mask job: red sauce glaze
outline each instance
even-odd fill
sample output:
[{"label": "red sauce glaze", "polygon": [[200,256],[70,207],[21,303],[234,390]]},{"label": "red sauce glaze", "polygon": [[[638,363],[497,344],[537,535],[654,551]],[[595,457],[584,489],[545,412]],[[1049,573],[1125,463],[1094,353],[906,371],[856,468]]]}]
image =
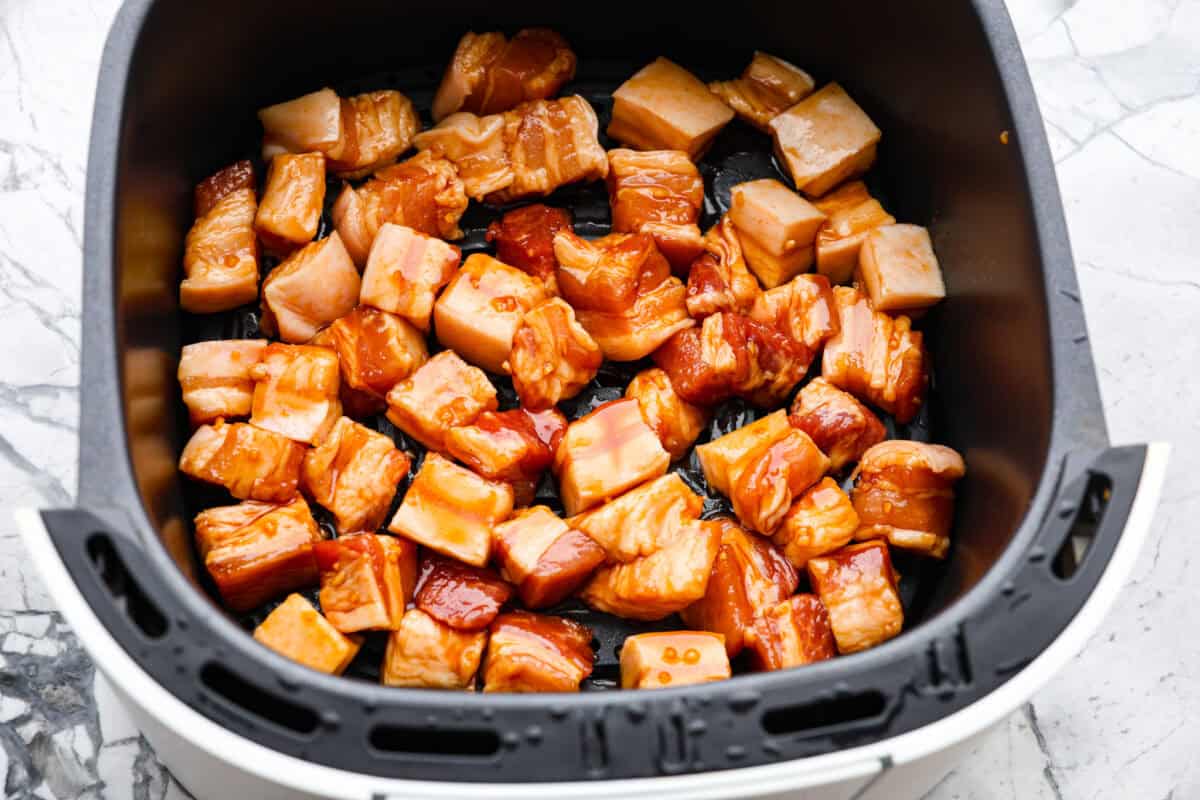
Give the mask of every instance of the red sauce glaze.
[{"label": "red sauce glaze", "polygon": [[571,214],[563,209],[549,207],[541,204],[534,204],[508,212],[488,226],[485,238],[496,246],[496,258],[546,282],[553,280],[558,267],[553,245],[554,237],[559,231],[572,229]]},{"label": "red sauce glaze", "polygon": [[476,567],[427,551],[422,558],[420,576],[415,602],[418,608],[449,627],[461,630],[475,630],[487,627],[497,616],[500,609],[511,597],[513,588],[491,569]]},{"label": "red sauce glaze", "polygon": [[485,80],[464,102],[464,109],[482,116],[508,110],[524,101],[551,97],[574,75],[575,57],[565,39],[556,32],[546,29],[525,29],[516,34],[488,67]]},{"label": "red sauce glaze", "polygon": [[453,456],[486,478],[500,480],[536,480],[551,463],[553,452],[540,435],[536,424],[528,412],[519,408],[502,412],[484,411],[470,426],[487,435],[490,442],[487,448],[474,453],[451,444],[450,449]]},{"label": "red sauce glaze", "polygon": [[534,427],[537,436],[550,450],[552,454],[556,451],[568,424],[566,417],[554,407],[543,411],[534,412],[522,408],[522,413],[528,416]]},{"label": "red sauce glaze", "polygon": [[555,540],[541,555],[533,571],[522,581],[519,590],[523,602],[530,607],[542,608],[554,605],[564,599],[582,584],[605,560],[605,550],[585,534],[574,529],[570,529]]},{"label": "red sauce glaze", "polygon": [[225,197],[235,191],[248,188],[255,191],[257,184],[257,180],[252,162],[248,160],[242,160],[224,168],[199,183],[194,190],[194,211],[197,218],[204,216]]},{"label": "red sauce glaze", "polygon": [[493,635],[503,632],[513,636],[529,638],[551,649],[587,673],[591,671],[595,659],[590,645],[592,637],[591,630],[584,625],[565,618],[537,614],[524,611],[510,611],[496,617],[490,629]]}]

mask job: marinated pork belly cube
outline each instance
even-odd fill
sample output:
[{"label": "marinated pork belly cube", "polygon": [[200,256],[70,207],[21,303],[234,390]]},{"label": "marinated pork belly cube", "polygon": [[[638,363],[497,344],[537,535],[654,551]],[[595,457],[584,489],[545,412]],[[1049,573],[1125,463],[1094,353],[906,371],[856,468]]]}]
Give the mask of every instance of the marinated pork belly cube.
[{"label": "marinated pork belly cube", "polygon": [[454,427],[471,424],[483,411],[494,411],[498,406],[495,389],[482,371],[467,364],[452,350],[444,350],[425,363],[411,376],[394,387],[387,395],[388,419],[403,431],[431,450],[445,450],[445,434]]},{"label": "marinated pork belly cube", "polygon": [[193,426],[213,422],[220,418],[231,419],[248,416],[251,412],[254,383],[249,371],[259,360],[267,342],[262,339],[250,340],[226,340],[198,342],[182,347],[177,375],[182,391],[183,400],[189,411],[189,418]]},{"label": "marinated pork belly cube", "polygon": [[437,338],[442,345],[455,351],[467,361],[494,373],[506,374],[505,365],[512,350],[514,336],[526,313],[548,298],[544,284],[536,279],[487,255],[478,253],[469,256],[433,306]]},{"label": "marinated pork belly cube", "polygon": [[266,187],[255,218],[255,229],[267,249],[277,253],[286,253],[295,248],[311,242],[317,233],[325,197],[325,156],[319,152],[298,154],[281,154],[272,159],[268,171]]},{"label": "marinated pork belly cube", "polygon": [[721,540],[721,525],[711,521],[694,521],[679,528],[672,538],[651,554],[629,562],[601,568],[579,595],[591,608],[625,618],[649,621],[661,619],[681,611],[704,596]]},{"label": "marinated pork belly cube", "polygon": [[944,299],[945,289],[939,264],[933,250],[928,230],[920,225],[896,225],[879,226],[867,234],[860,252],[859,267],[866,290],[872,305],[877,311],[892,312],[911,312],[927,308]]},{"label": "marinated pork belly cube", "polygon": [[457,224],[468,205],[468,200],[454,165],[449,161],[424,151],[404,161],[379,170],[365,183],[357,188],[346,185],[332,208],[333,222],[355,264],[361,267],[366,263],[373,242],[381,226],[389,222],[411,228],[416,231],[443,239],[458,239],[463,235]]},{"label": "marinated pork belly cube", "polygon": [[832,385],[823,378],[817,377],[803,387],[792,404],[789,420],[793,426],[806,432],[830,459],[831,470],[836,472],[856,461],[872,446],[884,440],[887,431],[881,421],[856,398]]},{"label": "marinated pork belly cube", "polygon": [[271,271],[263,282],[262,293],[263,314],[261,324],[264,330],[289,343],[307,342],[323,327],[349,312],[357,305],[361,283],[359,273],[349,256],[339,235],[335,232],[328,237],[311,243],[296,251]]},{"label": "marinated pork belly cube", "polygon": [[526,409],[520,409],[532,423],[537,436],[549,449],[552,454],[557,450],[558,446],[568,427],[568,420],[556,407],[537,412]]},{"label": "marinated pork belly cube", "polygon": [[874,162],[881,132],[838,83],[830,83],[771,120],[769,126],[778,158],[786,166],[797,189],[810,197],[820,197],[844,181],[866,172]]},{"label": "marinated pork belly cube", "polygon": [[770,542],[752,534],[728,519],[714,521],[722,528],[722,538],[704,597],[681,612],[684,624],[693,629],[713,632],[721,635],[729,658],[733,658],[743,649],[745,638],[757,616],[793,594],[798,584],[798,576],[795,569]]},{"label": "marinated pork belly cube", "polygon": [[439,622],[420,609],[414,608],[404,613],[399,628],[390,633],[381,669],[381,681],[385,686],[457,690],[472,689],[487,641],[487,631],[460,631]]},{"label": "marinated pork belly cube", "polygon": [[608,152],[609,168],[607,182],[612,213],[612,232],[645,233],[653,237],[658,248],[678,273],[683,274],[704,249],[697,222],[705,199],[703,180],[696,166],[684,152],[668,150],[641,152],[628,149],[615,149]]},{"label": "marinated pork belly cube", "polygon": [[296,98],[260,109],[257,114],[264,130],[263,159],[267,161],[282,153],[296,153],[317,152],[327,155],[339,155],[346,140],[344,112],[341,98],[329,87]]},{"label": "marinated pork belly cube", "polygon": [[717,134],[734,116],[734,112],[709,91],[706,85],[688,71],[667,59],[659,57],[622,84],[613,94],[612,120],[607,130],[608,136],[638,150],[681,150],[696,161],[709,146]]},{"label": "marinated pork belly cube", "polygon": [[870,194],[862,181],[852,181],[839,187],[813,203],[828,218],[818,233],[815,246],[817,271],[826,276],[834,283],[846,283],[850,281],[858,265],[861,247],[868,233],[876,227],[893,224],[896,220]]},{"label": "marinated pork belly cube", "polygon": [[845,547],[822,557],[807,561],[807,572],[814,591],[827,611],[839,654],[848,654],[876,646],[900,633],[903,623],[903,611],[897,588],[898,575],[893,568],[887,544],[880,540]]},{"label": "marinated pork belly cube", "polygon": [[341,417],[318,447],[310,449],[304,456],[301,475],[304,491],[315,501],[333,513],[339,534],[373,532],[382,526],[399,483],[407,473],[410,465],[410,457],[395,447],[391,439],[345,417]]},{"label": "marinated pork belly cube", "polygon": [[197,549],[225,604],[234,611],[245,611],[286,592],[315,584],[317,577],[317,564],[312,549],[324,538],[303,498],[298,495],[283,505],[249,500],[238,505],[210,508],[195,517],[195,533]]},{"label": "marinated pork belly cube", "polygon": [[[548,442],[539,435],[538,425],[526,409],[516,409],[503,412],[484,411],[472,423],[452,428],[445,435],[446,452],[486,479],[507,481],[513,485],[515,503],[519,506],[528,505],[534,495],[537,481],[552,461],[553,450]],[[561,429],[565,432],[566,424],[560,413]]]},{"label": "marinated pork belly cube", "polygon": [[459,630],[482,630],[489,626],[512,595],[513,588],[491,569],[467,565],[428,551],[421,559],[420,581],[414,601],[417,607],[441,623]]},{"label": "marinated pork belly cube", "polygon": [[340,149],[330,153],[330,171],[344,179],[356,179],[395,162],[399,155],[408,150],[422,125],[410,99],[396,90],[380,90],[342,99],[344,137]]},{"label": "marinated pork belly cube", "polygon": [[960,455],[949,447],[912,441],[892,440],[875,445],[864,453],[856,471],[858,482],[850,495],[861,522],[854,536],[859,539],[885,538],[894,546],[943,559],[949,549],[954,499],[953,486],[965,473],[965,465]]},{"label": "marinated pork belly cube", "polygon": [[360,533],[320,542],[313,548],[320,576],[321,589],[319,597],[322,610],[332,625],[344,633],[368,630],[396,630],[414,592],[417,571],[416,546],[413,542],[395,537],[370,533]]},{"label": "marinated pork belly cube", "polygon": [[810,559],[835,551],[851,542],[859,523],[859,518],[849,498],[833,479],[826,477],[808,489],[792,505],[772,537],[775,544],[780,547],[786,558],[797,568],[803,568]]},{"label": "marinated pork belly cube", "polygon": [[698,519],[703,509],[703,499],[688,487],[678,475],[671,473],[647,482],[595,509],[573,517],[567,521],[572,527],[584,533],[601,546],[610,562],[627,563],[656,552],[684,526]]},{"label": "marinated pork belly cube", "polygon": [[770,535],[779,527],[793,502],[806,489],[822,478],[829,466],[829,460],[816,446],[807,434],[797,429],[792,429],[782,437],[750,452],[730,468],[731,485],[729,494],[734,512],[746,527],[764,535]]},{"label": "marinated pork belly cube", "polygon": [[731,676],[731,668],[722,636],[718,633],[695,631],[665,631],[633,635],[626,638],[620,652],[621,689],[650,689],[695,684],[726,679]]},{"label": "marinated pork belly cube", "polygon": [[541,280],[551,294],[558,294],[557,277],[558,261],[554,252],[554,237],[560,231],[572,231],[571,213],[563,209],[534,204],[508,212],[499,219],[489,224],[486,234],[487,241],[495,245],[497,259]]},{"label": "marinated pork belly cube", "polygon": [[755,619],[746,636],[757,670],[770,671],[805,665],[834,657],[837,651],[827,611],[815,595],[805,593],[793,596],[765,611]]},{"label": "marinated pork belly cube", "polygon": [[735,477],[734,466],[757,450],[783,438],[791,431],[785,411],[779,410],[695,448],[696,454],[708,483],[714,489],[728,497]]},{"label": "marinated pork belly cube", "polygon": [[790,280],[812,264],[814,244],[819,230],[827,217],[819,209],[776,179],[762,179],[737,185],[732,190],[730,216],[742,241],[750,268],[766,287],[773,288]]},{"label": "marinated pork belly cube", "polygon": [[574,397],[594,378],[603,361],[603,355],[598,345],[579,323],[571,306],[559,298],[551,298],[525,313],[512,339],[512,349],[506,364],[512,376],[514,386],[523,406],[532,410],[544,410],[552,407],[562,400]]},{"label": "marinated pork belly cube", "polygon": [[927,365],[922,332],[911,330],[911,322],[907,316],[894,317],[872,309],[868,300],[857,289],[839,286],[833,289],[840,330],[827,341],[822,360],[822,375],[828,382],[893,415],[899,424],[911,422],[920,409],[928,381]]},{"label": "marinated pork belly cube", "polygon": [[213,425],[201,425],[192,435],[180,456],[179,469],[192,478],[223,486],[236,498],[268,502],[287,502],[295,496],[305,447],[282,435],[244,423],[226,423],[219,420]]},{"label": "marinated pork belly cube", "polygon": [[773,328],[788,338],[796,347],[805,372],[824,343],[839,330],[832,289],[827,279],[820,275],[800,275],[788,282],[761,294],[749,314],[752,319]]},{"label": "marinated pork belly cube", "polygon": [[332,675],[341,675],[357,654],[361,645],[360,638],[348,636],[339,631],[301,595],[292,593],[256,627],[253,636],[260,643],[280,654],[309,668]]},{"label": "marinated pork belly cube", "polygon": [[491,552],[491,528],[511,515],[514,503],[513,490],[508,484],[486,480],[468,469],[456,465],[435,453],[429,452],[387,529],[441,553],[479,567],[486,565]]},{"label": "marinated pork belly cube", "polygon": [[381,402],[393,386],[408,377],[428,360],[425,339],[417,329],[401,317],[366,306],[358,306],[347,315],[338,319],[311,340],[311,344],[332,348],[338,354],[342,384]]},{"label": "marinated pork belly cube", "polygon": [[581,681],[591,674],[594,656],[590,646],[592,633],[589,628],[566,618],[535,614],[523,611],[513,611],[498,616],[491,626],[486,660],[483,670],[484,692],[577,692]]},{"label": "marinated pork belly cube", "polygon": [[707,232],[703,240],[705,252],[691,264],[687,280],[687,309],[692,317],[698,319],[723,311],[749,313],[762,291],[757,280],[748,270],[739,237],[728,214],[716,225]]},{"label": "marinated pork belly cube", "polygon": [[656,432],[663,447],[670,455],[673,462],[686,456],[692,445],[707,427],[710,414],[704,409],[687,402],[676,393],[666,372],[658,368],[653,368],[637,373],[626,388],[625,397],[636,399],[648,425]]},{"label": "marinated pork belly cube", "polygon": [[184,259],[184,279],[180,286],[180,304],[183,309],[195,313],[210,313],[232,309],[253,301],[258,295],[258,249],[254,226],[257,208],[254,166],[248,161],[241,161],[223,169],[201,182],[195,189],[195,220],[186,237]]},{"label": "marinated pork belly cube", "polygon": [[452,278],[459,266],[462,254],[459,248],[404,226],[387,223],[380,228],[371,247],[363,275],[359,300],[363,304],[401,316],[425,333],[429,331],[436,295]]},{"label": "marinated pork belly cube", "polygon": [[559,493],[568,514],[577,514],[620,494],[645,481],[664,474],[670,463],[670,456],[662,447],[654,431],[647,425],[635,400],[623,399],[603,404],[588,414],[570,423],[555,453],[553,468],[559,480]]},{"label": "marinated pork belly cube", "polygon": [[544,196],[565,185],[604,179],[608,171],[607,156],[598,139],[598,119],[592,106],[582,97],[574,95],[556,100],[540,100],[527,102],[504,114],[504,139],[513,174],[513,182],[507,187],[489,195],[488,202],[505,203],[532,196]]},{"label": "marinated pork belly cube", "polygon": [[799,247],[781,256],[772,254],[750,237],[743,237],[742,246],[746,261],[764,286],[769,288],[776,287],[785,282],[808,271],[812,267],[815,255],[815,246]]},{"label": "marinated pork belly cube", "polygon": [[272,343],[265,348],[260,362],[251,369],[251,376],[255,381],[251,423],[257,427],[280,434],[296,441],[312,445],[320,444],[341,416],[339,396],[339,366],[337,354],[326,347]]},{"label": "marinated pork belly cube", "polygon": [[581,586],[605,560],[605,550],[585,534],[571,527],[545,506],[536,506],[519,512],[511,519],[496,526],[493,530],[495,556],[504,577],[515,585],[523,605],[532,609],[543,608],[557,604]]},{"label": "marinated pork belly cube", "polygon": [[763,52],[756,51],[751,61],[739,78],[729,81],[711,82],[708,88],[733,109],[739,118],[761,130],[769,133],[769,124],[772,119],[812,93],[815,86],[813,79],[808,73],[788,62]]},{"label": "marinated pork belly cube", "polygon": [[465,112],[450,114],[434,127],[417,135],[413,142],[419,150],[430,152],[433,156],[446,159],[455,165],[467,196],[477,202],[510,186],[515,178],[505,139],[505,117],[501,113],[481,117]]},{"label": "marinated pork belly cube", "polygon": [[565,39],[554,31],[542,28],[522,29],[509,41],[499,32],[479,34],[469,32],[461,39],[434,98],[432,109],[434,119],[439,120],[461,109],[482,115],[505,111],[524,101],[551,98],[575,75],[576,58]]}]

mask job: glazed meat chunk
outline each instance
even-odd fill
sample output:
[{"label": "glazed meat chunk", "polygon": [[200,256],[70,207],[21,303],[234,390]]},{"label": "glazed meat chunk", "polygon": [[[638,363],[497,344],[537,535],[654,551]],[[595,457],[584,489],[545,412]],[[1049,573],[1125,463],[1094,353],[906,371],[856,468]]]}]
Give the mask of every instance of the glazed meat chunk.
[{"label": "glazed meat chunk", "polygon": [[949,549],[954,500],[953,485],[965,475],[965,465],[960,455],[949,447],[912,441],[892,440],[875,445],[864,453],[856,471],[858,480],[851,497],[861,523],[854,537],[860,539],[885,538],[894,546],[943,559]]},{"label": "glazed meat chunk", "polygon": [[448,116],[432,128],[417,135],[413,141],[417,148],[439,158],[447,159],[455,165],[467,197],[479,201],[512,185],[515,177],[505,137],[505,114],[494,114],[482,117],[466,112],[458,112]]},{"label": "glazed meat chunk", "polygon": [[232,309],[253,301],[258,295],[258,247],[253,224],[257,210],[256,181],[253,166],[249,161],[240,161],[221,170],[203,181],[196,187],[194,199],[195,221],[186,237],[183,269],[185,276],[180,287],[180,307],[194,313],[210,313]]},{"label": "glazed meat chunk", "polygon": [[639,150],[680,150],[696,161],[705,152],[717,134],[734,117],[734,112],[709,91],[703,82],[677,64],[660,57],[639,71],[619,87],[613,94],[612,120],[607,130],[609,137]]},{"label": "glazed meat chunk", "polygon": [[441,553],[479,567],[486,565],[491,552],[491,528],[511,515],[514,503],[513,492],[508,484],[486,480],[467,469],[456,465],[431,451],[425,457],[422,467],[412,482],[400,507],[390,522],[388,529]]},{"label": "glazed meat chunk", "polygon": [[[516,505],[527,505],[533,498],[537,482],[546,468],[552,463],[553,451],[548,442],[539,435],[535,419],[525,409],[515,409],[503,412],[484,411],[472,423],[452,428],[445,434],[445,451],[480,475],[491,480],[501,480],[512,483]],[[563,430],[567,424],[558,411],[552,411],[560,416]]]},{"label": "glazed meat chunk", "polygon": [[816,235],[827,217],[822,211],[775,179],[762,179],[737,185],[732,190],[729,216],[736,228],[750,268],[766,287],[773,288],[785,283],[806,270],[813,264]]},{"label": "glazed meat chunk", "polygon": [[762,292],[758,282],[748,270],[739,239],[730,217],[726,216],[706,234],[703,240],[704,253],[692,263],[688,274],[686,299],[688,312],[692,317],[698,319],[723,311],[749,313]]},{"label": "glazed meat chunk", "polygon": [[496,557],[504,577],[515,585],[523,605],[532,609],[543,608],[557,604],[581,586],[606,557],[603,549],[585,534],[571,527],[545,506],[536,506],[519,512],[511,519],[494,527],[493,536]]},{"label": "glazed meat chunk", "polygon": [[553,97],[563,85],[575,76],[576,58],[565,39],[554,31],[542,28],[521,29],[510,41],[500,32],[478,34],[470,32],[462,37],[433,100],[433,117],[437,122],[460,109],[480,115],[507,111],[522,102]]},{"label": "glazed meat chunk", "polygon": [[933,250],[928,230],[917,225],[884,225],[871,230],[865,237],[860,254],[859,265],[865,287],[873,309],[886,312],[910,312],[922,310],[939,302],[945,297],[945,289],[939,264]]},{"label": "glazed meat chunk", "polygon": [[244,423],[225,423],[219,420],[215,425],[201,425],[192,435],[180,456],[179,469],[192,478],[223,486],[236,498],[268,502],[287,502],[296,494],[305,446],[282,435]]},{"label": "glazed meat chunk", "polygon": [[315,584],[317,577],[317,567],[313,549],[323,536],[303,498],[296,495],[291,501],[281,504],[248,501],[232,506],[210,508],[195,517],[195,536],[199,555],[227,606],[236,611],[248,610],[283,593]]},{"label": "glazed meat chunk", "polygon": [[709,414],[705,409],[687,402],[674,389],[666,372],[658,368],[650,368],[637,373],[626,388],[625,396],[636,400],[647,423],[656,432],[663,447],[670,455],[673,462],[685,457],[696,440],[703,433],[709,422]]},{"label": "glazed meat chunk", "polygon": [[252,368],[251,375],[255,382],[251,423],[260,428],[280,434],[296,441],[311,445],[320,444],[341,415],[339,396],[339,365],[337,355],[327,347],[271,343],[265,348],[260,362]]},{"label": "glazed meat chunk", "polygon": [[436,294],[453,278],[462,257],[459,248],[404,226],[388,223],[381,226],[370,249],[363,275],[359,300],[362,304],[399,315],[423,332],[429,332]]},{"label": "glazed meat chunk", "polygon": [[268,162],[277,154],[315,152],[337,155],[344,145],[345,135],[342,101],[332,89],[324,88],[296,98],[260,109],[257,115],[264,129],[263,160]]},{"label": "glazed meat chunk", "polygon": [[455,351],[466,360],[493,373],[503,374],[513,347],[513,340],[525,314],[548,298],[546,288],[540,281],[485,254],[476,253],[468,257],[434,305],[434,318],[437,337],[442,345]]},{"label": "glazed meat chunk", "polygon": [[567,523],[585,534],[602,547],[609,562],[626,563],[656,552],[684,526],[698,519],[703,509],[703,500],[676,474],[668,474],[642,484],[597,508],[570,518]]},{"label": "glazed meat chunk", "polygon": [[859,523],[859,518],[849,498],[832,478],[825,477],[805,491],[790,507],[772,538],[795,568],[803,568],[811,558],[827,554],[844,546],[852,540]]},{"label": "glazed meat chunk", "polygon": [[321,583],[320,596],[321,607],[331,624],[344,633],[368,630],[397,630],[416,583],[416,545],[410,541],[386,535],[360,533],[318,543],[314,548]]},{"label": "glazed meat chunk", "polygon": [[636,400],[622,399],[603,404],[588,414],[570,423],[555,453],[553,468],[558,479],[560,496],[568,514],[577,514],[620,494],[644,481],[665,474],[671,458],[662,447],[654,431],[646,424]]},{"label": "glazed meat chunk", "polygon": [[704,199],[704,183],[697,167],[684,152],[669,150],[641,152],[628,149],[616,149],[608,152],[609,168],[607,183],[612,214],[612,231],[620,233],[644,233],[652,236],[659,250],[677,272],[684,273],[703,248],[698,222]]},{"label": "glazed meat chunk", "polygon": [[738,473],[737,465],[753,453],[785,437],[791,431],[785,411],[779,410],[695,448],[696,455],[709,485],[718,492],[729,496]]},{"label": "glazed meat chunk", "polygon": [[534,410],[544,410],[576,395],[594,378],[603,361],[603,355],[598,345],[578,322],[572,307],[559,298],[551,298],[525,313],[513,336],[511,353],[506,363],[512,375],[514,387],[524,407]]},{"label": "glazed meat chunk", "polygon": [[815,85],[811,76],[803,70],[786,61],[758,50],[739,78],[727,81],[711,82],[708,88],[734,110],[738,117],[762,131],[769,133],[769,124],[772,119],[812,93]]},{"label": "glazed meat chunk", "polygon": [[560,231],[572,231],[571,215],[568,211],[539,204],[534,204],[505,213],[501,218],[489,224],[486,234],[487,241],[494,244],[498,260],[515,267],[542,281],[551,294],[558,294],[556,273],[559,264],[554,252],[554,237]]},{"label": "glazed meat chunk", "polygon": [[839,330],[839,318],[835,310],[833,293],[827,278],[819,275],[800,275],[787,283],[762,293],[757,299],[749,315],[752,319],[777,331],[788,339],[798,352],[799,363],[797,369],[805,373],[824,343]]},{"label": "glazed meat chunk", "polygon": [[608,173],[608,159],[598,140],[598,120],[594,110],[587,100],[577,94],[557,100],[540,100],[527,102],[504,114],[504,141],[513,176],[512,184],[489,195],[488,202],[505,203],[532,196],[543,196],[565,185],[603,179]]},{"label": "glazed meat chunk", "polygon": [[512,595],[512,587],[491,569],[467,565],[428,551],[422,558],[420,581],[414,605],[441,623],[459,630],[482,630],[489,626]]},{"label": "glazed meat chunk", "polygon": [[804,665],[832,658],[836,655],[836,648],[828,613],[816,596],[805,593],[793,596],[768,609],[755,619],[747,637],[756,668],[765,672]]},{"label": "glazed meat chunk", "polygon": [[366,306],[358,306],[347,315],[336,320],[314,338],[311,343],[331,348],[338,356],[342,384],[379,401],[383,400],[392,387],[408,377],[429,359],[424,338],[418,330],[401,317]]},{"label": "glazed meat chunk", "polygon": [[648,689],[687,685],[727,679],[732,675],[723,637],[718,633],[694,631],[665,631],[628,636],[622,646],[620,655],[621,689]]},{"label": "glazed meat chunk", "polygon": [[402,618],[398,629],[390,633],[381,670],[381,682],[387,686],[458,690],[472,690],[487,640],[487,631],[465,631],[457,630],[441,623],[418,608],[407,610]]},{"label": "glazed meat chunk", "polygon": [[339,534],[376,531],[383,523],[398,485],[407,473],[410,465],[410,457],[395,447],[391,439],[343,416],[337,422],[321,444],[305,453],[301,475],[303,488],[310,497],[333,513]]},{"label": "glazed meat chunk", "polygon": [[903,625],[903,611],[897,588],[898,575],[893,568],[886,542],[878,540],[849,546],[825,556],[808,560],[807,567],[810,583],[828,613],[838,651],[843,655],[873,647],[897,635]]},{"label": "glazed meat chunk", "polygon": [[789,420],[793,426],[807,433],[821,450],[829,456],[831,471],[838,471],[858,460],[866,450],[884,440],[886,433],[884,426],[878,418],[852,395],[837,388],[823,378],[817,376],[803,387],[792,404]]},{"label": "glazed meat chunk", "polygon": [[862,174],[874,163],[877,145],[881,137],[880,131],[863,111],[837,83],[831,83],[772,119],[769,125],[777,155],[788,170],[797,189],[810,197],[820,197],[843,181]]},{"label": "glazed meat chunk", "polygon": [[872,309],[867,299],[854,288],[834,287],[834,296],[841,330],[826,342],[822,364],[822,376],[830,383],[891,414],[903,425],[913,420],[920,409],[928,381],[927,367],[922,332],[912,330],[909,318],[904,316],[893,317]]},{"label": "glazed meat chunk", "polygon": [[361,640],[341,633],[300,594],[291,594],[256,627],[253,635],[257,641],[278,653],[309,668],[332,675],[341,675],[360,650]]},{"label": "glazed meat chunk", "polygon": [[827,218],[818,232],[815,246],[817,271],[835,283],[848,283],[858,266],[861,247],[868,233],[877,227],[895,223],[895,219],[870,194],[862,181],[850,181],[813,203]]},{"label": "glazed meat chunk", "polygon": [[750,629],[756,616],[787,598],[795,591],[798,581],[796,570],[769,542],[748,532],[730,519],[715,520],[722,530],[722,537],[704,597],[680,612],[684,624],[693,629],[714,632],[722,636],[728,656],[732,658],[742,651],[746,634]]},{"label": "glazed meat chunk", "polygon": [[311,339],[320,329],[351,311],[357,304],[361,286],[359,273],[349,256],[339,235],[335,232],[328,237],[311,243],[296,251],[271,271],[263,282],[262,297],[263,313],[261,323],[263,330],[289,343],[303,343]]},{"label": "glazed meat chunk", "polygon": [[188,408],[190,422],[195,425],[213,422],[221,418],[231,419],[248,416],[251,412],[254,383],[249,371],[260,359],[267,342],[261,339],[251,340],[227,340],[199,342],[182,347],[177,375],[182,391],[183,401]]},{"label": "glazed meat chunk", "polygon": [[320,153],[280,154],[273,159],[268,169],[267,183],[255,219],[255,229],[269,251],[282,254],[312,241],[317,232],[323,208],[325,193],[325,157]]},{"label": "glazed meat chunk", "polygon": [[566,618],[540,615],[522,611],[513,611],[501,615],[492,623],[483,674],[485,692],[575,692],[584,678],[592,673],[593,653],[590,646],[592,633],[587,627]]},{"label": "glazed meat chunk", "polygon": [[731,485],[729,494],[735,514],[749,528],[764,535],[770,535],[779,527],[793,502],[806,489],[822,478],[829,465],[828,459],[816,446],[807,434],[797,429],[791,429],[780,438],[752,450],[730,468]]},{"label": "glazed meat chunk", "polygon": [[387,395],[388,419],[403,431],[427,447],[436,450],[444,450],[446,433],[454,427],[471,424],[483,411],[494,411],[498,406],[495,390],[483,371],[466,363],[452,350],[444,350],[429,360],[407,379],[396,385]]}]

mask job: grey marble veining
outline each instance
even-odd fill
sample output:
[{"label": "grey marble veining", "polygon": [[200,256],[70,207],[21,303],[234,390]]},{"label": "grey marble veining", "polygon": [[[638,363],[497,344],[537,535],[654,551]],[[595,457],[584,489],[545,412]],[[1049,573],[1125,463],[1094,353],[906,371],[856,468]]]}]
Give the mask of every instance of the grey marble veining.
[{"label": "grey marble veining", "polygon": [[[1148,546],[1112,615],[1068,669],[977,747],[929,796],[930,800],[1019,798],[1023,800],[1183,800],[1200,797],[1200,652],[1190,522],[1200,517],[1200,419],[1196,415],[1200,356],[1200,3],[1196,0],[1011,0],[1011,8],[1039,97],[1062,189],[1110,430],[1115,443],[1165,439],[1175,443],[1170,473]],[[75,484],[82,198],[93,88],[104,36],[117,7],[117,0],[0,0],[0,506],[68,504]],[[93,669],[29,565],[8,514],[0,514],[0,783],[7,798],[179,798],[187,795],[168,775]]]}]

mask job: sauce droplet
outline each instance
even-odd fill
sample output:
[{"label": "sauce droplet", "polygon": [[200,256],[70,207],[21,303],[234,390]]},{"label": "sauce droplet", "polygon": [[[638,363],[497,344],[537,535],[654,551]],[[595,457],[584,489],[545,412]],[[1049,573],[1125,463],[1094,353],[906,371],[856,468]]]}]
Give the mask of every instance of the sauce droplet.
[{"label": "sauce droplet", "polygon": [[678,653],[674,647],[666,647],[663,652],[663,659],[667,664],[676,663],[679,659]]},{"label": "sauce droplet", "polygon": [[658,675],[658,679],[660,683],[665,684],[669,684],[672,680],[670,672],[665,671],[660,671]]},{"label": "sauce droplet", "polygon": [[684,654],[684,661],[688,664],[697,664],[700,658],[700,652],[695,648],[688,648]]}]

